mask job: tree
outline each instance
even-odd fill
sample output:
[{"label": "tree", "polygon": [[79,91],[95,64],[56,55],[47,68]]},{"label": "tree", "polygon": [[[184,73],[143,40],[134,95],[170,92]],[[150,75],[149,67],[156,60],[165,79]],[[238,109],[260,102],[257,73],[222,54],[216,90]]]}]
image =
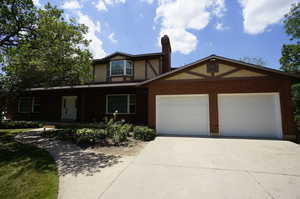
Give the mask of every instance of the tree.
[{"label": "tree", "polygon": [[296,43],[294,44],[287,44],[283,45],[281,52],[282,52],[282,57],[280,58],[281,68],[283,70],[287,72],[299,72],[300,68],[300,41],[299,43],[300,37],[300,3],[293,5],[289,13],[285,15],[284,25],[285,29],[285,32],[290,36],[290,40],[292,41],[296,41]]},{"label": "tree", "polygon": [[258,65],[263,66],[267,65],[266,64],[266,61],[263,60],[265,59],[258,57],[259,58],[251,57],[244,57],[239,60],[247,63]]},{"label": "tree", "polygon": [[[281,68],[284,72],[299,73],[300,71],[300,41],[299,43],[300,37],[300,1],[299,3],[292,5],[292,7],[289,13],[285,15],[284,24],[286,34],[290,36],[290,40],[295,42],[295,44],[287,44],[283,45],[281,50],[282,54],[282,57],[280,58]],[[292,86],[292,93],[293,101],[295,105],[295,115],[296,121],[300,123],[300,84],[296,84]]]},{"label": "tree", "polygon": [[84,34],[86,34],[88,30],[86,26],[82,24],[77,24],[74,19],[67,21],[63,18],[63,11],[52,6],[48,3],[44,8],[37,11],[37,21],[31,39],[27,40],[21,40],[17,46],[7,50],[5,57],[5,66],[3,69],[6,75],[5,82],[6,87],[11,91],[21,90],[26,88],[39,87],[46,87],[64,85],[69,85],[80,84],[89,81],[91,76],[91,63],[92,55],[87,49],[90,41],[84,39]]},{"label": "tree", "polygon": [[31,36],[31,32],[34,30],[34,26],[36,21],[36,9],[33,4],[32,0],[2,0],[0,6],[0,51],[2,51],[13,46],[15,46],[20,42],[18,41],[26,39]]}]

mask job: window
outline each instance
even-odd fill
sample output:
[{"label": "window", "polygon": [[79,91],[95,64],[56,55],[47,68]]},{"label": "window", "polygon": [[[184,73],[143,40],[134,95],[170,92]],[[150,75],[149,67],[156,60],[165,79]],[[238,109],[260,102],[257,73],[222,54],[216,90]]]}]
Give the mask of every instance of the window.
[{"label": "window", "polygon": [[19,112],[22,113],[28,113],[32,112],[32,98],[30,97],[23,97],[19,99]]},{"label": "window", "polygon": [[33,100],[33,112],[35,113],[39,113],[40,111],[40,98],[38,97],[34,97]]},{"label": "window", "polygon": [[115,60],[110,62],[110,76],[118,76],[129,75],[129,76],[133,74],[133,65],[131,61],[125,60]]},{"label": "window", "polygon": [[116,110],[118,113],[125,114],[130,114],[135,113],[136,106],[136,102],[135,95],[108,95],[106,99],[106,112],[109,114],[111,114],[115,112]]},{"label": "window", "polygon": [[38,97],[21,97],[19,100],[18,108],[18,112],[21,113],[39,113],[40,111],[40,98]]}]

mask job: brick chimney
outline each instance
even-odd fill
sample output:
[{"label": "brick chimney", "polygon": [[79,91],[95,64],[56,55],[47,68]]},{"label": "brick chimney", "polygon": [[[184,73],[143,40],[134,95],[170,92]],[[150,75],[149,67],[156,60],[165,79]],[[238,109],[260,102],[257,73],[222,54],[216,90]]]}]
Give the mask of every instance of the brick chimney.
[{"label": "brick chimney", "polygon": [[162,63],[162,73],[163,73],[167,72],[171,70],[171,47],[169,37],[166,35],[164,35],[161,39],[161,43],[163,56]]}]

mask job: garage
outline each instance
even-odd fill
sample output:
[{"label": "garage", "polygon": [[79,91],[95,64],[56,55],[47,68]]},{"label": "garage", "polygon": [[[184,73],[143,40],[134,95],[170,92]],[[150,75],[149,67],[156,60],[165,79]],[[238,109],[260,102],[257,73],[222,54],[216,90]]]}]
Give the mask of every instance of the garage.
[{"label": "garage", "polygon": [[213,55],[208,57],[194,62],[170,71],[155,78],[144,82],[142,85],[148,88],[148,125],[156,129],[159,134],[172,134],[182,136],[188,135],[199,136],[224,137],[233,137],[275,139],[291,140],[295,141],[297,137],[297,132],[293,112],[293,104],[291,96],[291,86],[300,81],[300,76],[268,68],[218,56]]},{"label": "garage", "polygon": [[208,95],[157,95],[156,98],[156,128],[157,132],[161,135],[166,135],[197,136],[209,135],[209,99]]},{"label": "garage", "polygon": [[255,137],[266,138],[275,138],[282,139],[282,126],[279,93],[248,93],[246,94],[219,94],[218,97],[219,119],[219,131],[221,136]]}]

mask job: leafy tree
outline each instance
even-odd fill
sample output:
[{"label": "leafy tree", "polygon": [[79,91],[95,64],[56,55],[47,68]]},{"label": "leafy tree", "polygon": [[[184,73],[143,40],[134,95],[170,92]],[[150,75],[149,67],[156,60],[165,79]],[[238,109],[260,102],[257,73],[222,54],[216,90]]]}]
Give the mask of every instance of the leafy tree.
[{"label": "leafy tree", "polygon": [[11,48],[6,52],[5,59],[5,66],[3,69],[6,75],[5,80],[5,86],[11,91],[21,90],[25,88],[40,87],[46,87],[64,85],[69,85],[80,84],[89,80],[91,76],[91,63],[92,55],[87,49],[90,41],[86,40],[84,37],[88,30],[85,25],[76,23],[74,19],[67,21],[63,18],[63,11],[52,6],[48,3],[44,8],[37,11],[37,22],[34,30],[32,33],[32,38],[28,40],[23,40],[15,47]]},{"label": "leafy tree", "polygon": [[257,57],[259,58],[251,57],[244,57],[239,60],[247,63],[258,65],[263,66],[267,65],[266,64],[266,62],[263,58]]},{"label": "leafy tree", "polygon": [[300,3],[293,5],[289,13],[285,15],[284,25],[285,29],[285,32],[290,36],[290,40],[292,41],[296,41],[296,43],[294,44],[287,44],[283,45],[282,50],[282,56],[280,60],[281,65],[282,65],[281,69],[287,72],[299,72],[300,68],[300,15]]},{"label": "leafy tree", "polygon": [[31,36],[31,32],[34,30],[34,26],[36,21],[36,9],[33,4],[32,0],[1,0],[0,7],[0,49],[1,51],[12,46],[16,46],[20,40],[26,39]]},{"label": "leafy tree", "polygon": [[[290,36],[290,40],[296,42],[293,44],[287,44],[283,45],[282,50],[281,48],[282,56],[280,59],[281,67],[282,70],[287,72],[298,73],[300,72],[300,17],[300,1],[299,3],[292,5],[292,7],[289,13],[285,15],[285,18],[284,22],[285,32]],[[293,99],[296,109],[296,119],[299,123],[300,121],[300,84],[296,84],[292,86],[292,93]]]},{"label": "leafy tree", "polygon": [[292,5],[290,12],[285,15],[284,26],[285,24],[285,30],[288,35],[291,36],[290,40],[298,40],[298,44],[299,43],[300,33],[300,1],[299,3]]}]

